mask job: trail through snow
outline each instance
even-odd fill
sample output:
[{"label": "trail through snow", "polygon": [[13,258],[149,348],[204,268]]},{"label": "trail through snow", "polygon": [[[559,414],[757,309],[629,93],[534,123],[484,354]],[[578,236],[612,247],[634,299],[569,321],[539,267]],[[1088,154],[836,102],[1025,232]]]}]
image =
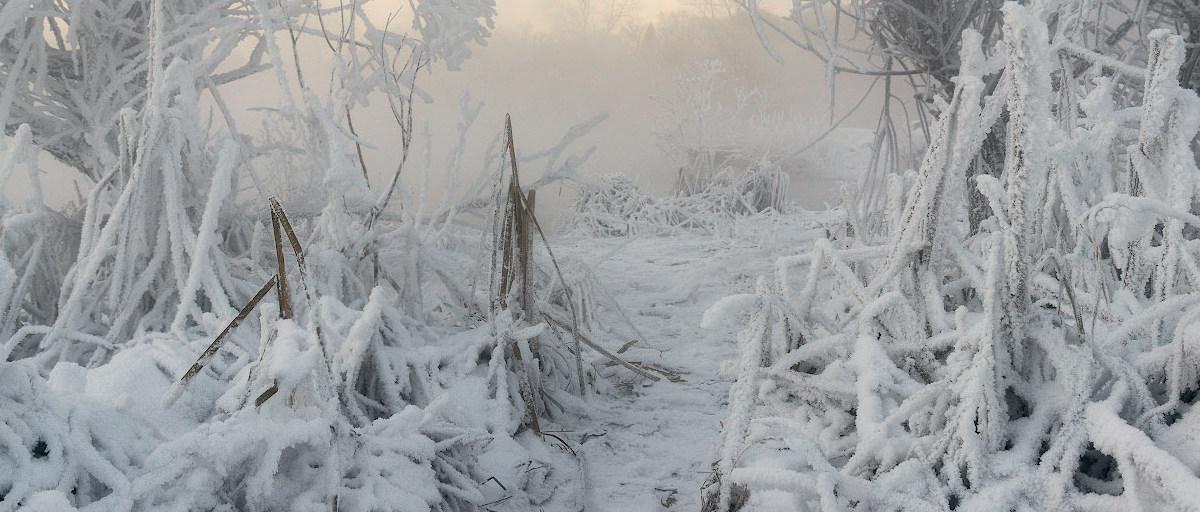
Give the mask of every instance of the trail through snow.
[{"label": "trail through snow", "polygon": [[[678,373],[683,382],[635,380],[630,371],[605,369],[617,384],[615,393],[590,397],[588,418],[579,421],[568,434],[585,461],[589,489],[588,511],[698,511],[701,485],[710,471],[732,376],[721,373],[722,365],[737,358],[736,324],[706,330],[699,327],[703,313],[716,300],[733,293],[752,292],[757,276],[768,274],[776,256],[802,251],[816,235],[817,217],[805,214],[755,219],[732,236],[682,235],[628,239],[579,239],[562,243],[563,253],[588,264],[645,338],[622,355],[626,360],[652,363]],[[612,328],[610,334],[597,333],[596,340],[615,352],[628,338],[629,330],[616,311],[606,310],[600,315]]]}]

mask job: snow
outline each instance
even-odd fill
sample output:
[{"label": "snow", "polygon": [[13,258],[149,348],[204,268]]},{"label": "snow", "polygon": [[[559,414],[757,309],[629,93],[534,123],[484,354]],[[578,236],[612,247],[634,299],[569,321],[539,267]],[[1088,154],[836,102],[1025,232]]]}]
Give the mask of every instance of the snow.
[{"label": "snow", "polygon": [[[578,238],[559,241],[563,257],[578,258],[599,275],[613,275],[603,284],[630,314],[631,320],[646,337],[621,355],[629,360],[654,363],[679,373],[683,383],[663,379],[652,384],[616,367],[604,371],[617,379],[617,397],[594,396],[589,399],[586,419],[562,427],[587,465],[590,510],[623,511],[694,510],[700,507],[701,485],[711,473],[733,375],[725,362],[737,359],[737,323],[702,325],[722,297],[737,291],[754,292],[754,275],[768,273],[776,257],[792,253],[820,235],[816,229],[823,216],[804,213],[743,221],[741,236],[690,234],[632,238]],[[619,314],[609,306],[604,315],[613,325],[607,346],[611,351],[637,336],[619,322]]]},{"label": "snow", "polygon": [[61,491],[53,490],[55,491],[40,491],[30,496],[27,503],[20,510],[23,512],[65,512],[77,510],[70,503],[66,494]]}]

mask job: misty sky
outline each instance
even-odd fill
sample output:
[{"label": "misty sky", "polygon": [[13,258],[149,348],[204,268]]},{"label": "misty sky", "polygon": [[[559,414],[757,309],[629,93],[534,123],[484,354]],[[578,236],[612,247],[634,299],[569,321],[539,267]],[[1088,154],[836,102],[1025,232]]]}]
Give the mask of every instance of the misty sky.
[{"label": "misty sky", "polygon": [[[455,139],[460,100],[466,94],[485,106],[469,136],[464,172],[475,175],[484,170],[481,156],[508,112],[513,116],[519,149],[533,151],[553,145],[571,125],[602,113],[609,118],[576,148],[597,148],[585,171],[592,175],[624,174],[658,192],[667,191],[681,164],[680,140],[668,140],[682,131],[684,144],[770,146],[775,154],[802,144],[829,125],[829,90],[820,63],[814,57],[780,42],[781,63],[770,59],[755,36],[745,15],[714,19],[694,7],[706,0],[593,0],[593,18],[603,17],[610,5],[626,6],[615,25],[604,30],[580,28],[578,3],[573,0],[498,0],[494,35],[457,71],[438,64],[419,80],[432,101],[417,104],[417,149],[405,175],[420,181],[424,168],[437,184],[451,143]],[[366,156],[373,183],[386,182],[397,158],[395,139],[397,130],[384,103],[355,107],[355,124],[367,144]],[[725,71],[718,75],[716,87],[727,111],[738,96],[753,96],[755,103],[734,115],[723,111],[703,119],[671,109],[688,93],[680,90],[679,82],[713,63]],[[279,94],[270,72],[222,88],[242,131],[257,135],[261,130],[254,108],[270,105]],[[792,190],[811,207],[835,198],[828,193],[841,172],[853,178],[841,150],[839,166],[817,164],[827,157],[810,150],[811,169],[796,169]],[[76,198],[74,178],[43,154],[48,200],[54,207]],[[328,53],[315,39],[300,46],[306,76],[328,74]],[[856,101],[867,85],[861,79],[847,78],[838,81],[838,115]],[[843,126],[873,128],[879,104],[869,102]],[[378,0],[367,5],[382,21],[393,8],[408,10],[408,2]],[[763,10],[786,15],[790,0],[760,0]],[[284,193],[289,180],[268,180],[268,193]],[[850,136],[858,146],[871,136],[863,130]],[[547,196],[547,204],[570,202],[568,190],[558,200]],[[6,189],[9,196],[25,187],[18,180]],[[656,36],[647,42],[646,31],[653,24]],[[78,187],[86,194],[90,184],[81,180]],[[724,134],[713,126],[728,126]]]},{"label": "misty sky", "polygon": [[[675,119],[666,106],[681,95],[675,83],[712,60],[725,68],[718,85],[728,104],[736,94],[754,93],[774,118],[753,127],[754,108],[742,114],[743,125],[730,126],[729,133],[710,133],[703,142],[720,145],[745,145],[748,137],[780,139],[775,145],[798,145],[828,126],[829,92],[821,64],[815,57],[776,40],[776,48],[784,62],[772,61],[754,34],[747,16],[736,11],[733,18],[705,21],[705,14],[696,8],[697,0],[649,0],[645,1],[591,0],[599,12],[614,2],[629,7],[612,34],[582,34],[578,22],[578,4],[572,0],[498,0],[495,34],[458,72],[437,67],[422,84],[436,96],[434,103],[418,107],[431,122],[436,156],[438,140],[449,140],[461,95],[468,92],[486,105],[474,132],[482,139],[489,138],[507,112],[513,115],[519,146],[531,151],[551,145],[572,124],[602,113],[610,117],[583,143],[597,147],[587,171],[599,175],[621,173],[633,177],[640,184],[663,192],[670,186],[682,157],[663,140],[662,133],[681,123],[698,123],[695,119]],[[793,187],[812,207],[829,198],[829,176],[811,176],[821,186],[807,186],[799,179]],[[865,91],[866,81],[851,77],[839,79],[838,116]],[[879,102],[869,102],[842,126],[873,129]],[[652,24],[657,32],[657,44],[627,45],[630,31],[635,39]],[[761,0],[760,7],[769,13],[787,14],[791,0]],[[844,172],[846,160],[837,166],[814,165],[811,172]]]},{"label": "misty sky", "polygon": [[[563,29],[564,21],[576,15],[578,8],[578,0],[496,0],[497,9],[496,28],[498,32],[529,29],[550,32]],[[636,23],[655,22],[668,15],[680,12],[698,12],[704,4],[717,3],[713,0],[591,0],[596,10],[603,10],[609,6],[615,5],[620,7],[626,21]],[[765,11],[784,14],[790,9],[791,0],[760,0],[759,5]],[[378,12],[387,11],[396,7],[394,0],[377,0],[372,8]]]}]

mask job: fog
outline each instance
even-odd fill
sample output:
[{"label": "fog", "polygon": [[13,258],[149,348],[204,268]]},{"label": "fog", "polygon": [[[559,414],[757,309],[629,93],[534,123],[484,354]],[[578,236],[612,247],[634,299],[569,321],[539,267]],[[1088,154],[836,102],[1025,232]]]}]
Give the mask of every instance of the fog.
[{"label": "fog", "polygon": [[[685,160],[684,147],[725,146],[780,156],[806,146],[859,101],[870,82],[860,77],[840,75],[836,83],[838,94],[831,113],[830,87],[819,59],[784,42],[774,41],[778,62],[767,53],[745,14],[704,0],[594,1],[589,13],[573,0],[498,0],[493,35],[457,70],[435,61],[417,80],[426,97],[417,99],[414,150],[404,174],[407,189],[425,189],[426,175],[435,193],[443,183],[447,152],[458,136],[456,128],[464,96],[483,107],[469,134],[461,181],[485,171],[483,154],[502,126],[505,113],[512,115],[518,148],[526,154],[554,145],[570,126],[601,114],[607,118],[571,148],[575,154],[595,147],[582,172],[593,177],[622,173],[649,190],[666,193]],[[817,208],[837,198],[834,193],[843,180],[854,181],[865,165],[870,137],[879,111],[879,94],[873,94],[845,119],[837,135],[803,152],[792,172],[791,196],[806,207]],[[385,183],[399,158],[399,131],[383,98],[353,108],[354,124],[365,143],[364,152],[372,183]],[[263,114],[255,109],[280,104],[280,91],[271,72],[223,86],[223,92],[241,131],[253,135],[261,133]],[[91,184],[42,155],[48,201],[57,207],[77,199],[76,186],[85,193]],[[322,40],[311,36],[299,42],[302,69],[314,88],[329,81],[329,51]],[[242,189],[245,194],[286,194],[296,183],[279,176],[263,176],[265,190]],[[393,10],[403,16],[408,2],[376,1],[368,7],[381,26]],[[556,186],[544,203],[556,208],[572,201],[572,189]],[[791,2],[760,2],[765,12],[785,14]],[[7,188],[9,197],[29,186],[18,179]],[[526,179],[536,179],[543,169],[526,169]]]},{"label": "fog", "polygon": [[[829,125],[829,89],[820,60],[779,40],[773,45],[782,61],[777,63],[764,49],[744,13],[704,13],[685,0],[643,2],[611,31],[581,27],[568,2],[544,0],[498,1],[495,36],[456,72],[437,65],[423,81],[434,102],[419,106],[418,116],[431,121],[437,142],[449,139],[458,110],[458,100],[465,92],[485,104],[475,129],[479,139],[489,139],[500,127],[505,113],[512,114],[518,146],[531,151],[554,143],[569,126],[602,113],[608,116],[578,147],[596,146],[585,172],[598,175],[621,173],[656,191],[666,191],[684,160],[680,145],[722,145],[767,150],[776,154],[804,146]],[[819,207],[833,183],[823,165],[822,147],[808,151],[813,167],[793,178],[793,192],[806,206]],[[836,116],[842,116],[868,87],[868,79],[839,77]],[[699,114],[689,98],[698,86],[679,83],[705,74],[710,69],[714,104]],[[879,108],[878,100],[869,101],[841,125],[848,128],[873,129]],[[784,13],[784,1],[763,6]],[[387,130],[386,121],[377,116],[380,130]],[[857,132],[865,140],[870,133]]]}]

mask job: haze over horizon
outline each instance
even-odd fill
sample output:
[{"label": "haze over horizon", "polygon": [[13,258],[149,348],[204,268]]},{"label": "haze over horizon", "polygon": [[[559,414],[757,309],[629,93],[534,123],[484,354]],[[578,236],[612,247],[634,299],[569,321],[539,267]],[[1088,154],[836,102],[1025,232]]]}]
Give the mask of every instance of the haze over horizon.
[{"label": "haze over horizon", "polygon": [[[406,180],[417,180],[428,165],[435,184],[443,181],[438,169],[449,159],[464,96],[483,106],[469,136],[463,167],[468,178],[483,170],[483,152],[507,113],[513,116],[521,151],[533,151],[553,145],[570,126],[601,114],[608,117],[573,148],[579,154],[594,146],[596,150],[582,171],[592,177],[620,173],[653,190],[666,192],[682,162],[678,140],[664,140],[681,126],[694,124],[686,96],[697,91],[683,91],[680,85],[711,71],[709,88],[718,109],[707,113],[711,127],[684,135],[686,144],[760,145],[786,151],[829,126],[829,94],[823,66],[815,57],[790,46],[776,45],[782,62],[774,61],[762,46],[744,13],[701,0],[593,0],[586,2],[551,0],[498,0],[492,35],[456,70],[435,62],[417,83],[429,96],[416,104],[417,132]],[[353,108],[372,182],[386,182],[398,157],[395,125],[385,104],[374,103]],[[254,109],[281,96],[272,73],[263,73],[222,88],[242,132],[258,133],[263,113]],[[56,207],[77,199],[76,175],[43,154],[47,199]],[[329,50],[317,37],[299,41],[301,64],[307,76],[329,77]],[[837,196],[828,194],[841,178],[815,175],[805,186],[802,174],[792,181],[805,206],[818,207]],[[836,115],[841,116],[869,84],[860,77],[841,77]],[[846,128],[873,128],[879,104],[873,98],[841,125]],[[377,1],[364,5],[380,27],[396,7],[407,13],[409,4]],[[791,3],[784,0],[760,1],[763,11],[786,15]],[[267,188],[286,195],[290,183],[267,180]],[[23,190],[20,178],[10,185],[7,196]],[[717,129],[733,122],[752,129]],[[77,185],[85,196],[89,186],[84,180]],[[591,5],[587,21],[582,13],[584,5]]]}]

